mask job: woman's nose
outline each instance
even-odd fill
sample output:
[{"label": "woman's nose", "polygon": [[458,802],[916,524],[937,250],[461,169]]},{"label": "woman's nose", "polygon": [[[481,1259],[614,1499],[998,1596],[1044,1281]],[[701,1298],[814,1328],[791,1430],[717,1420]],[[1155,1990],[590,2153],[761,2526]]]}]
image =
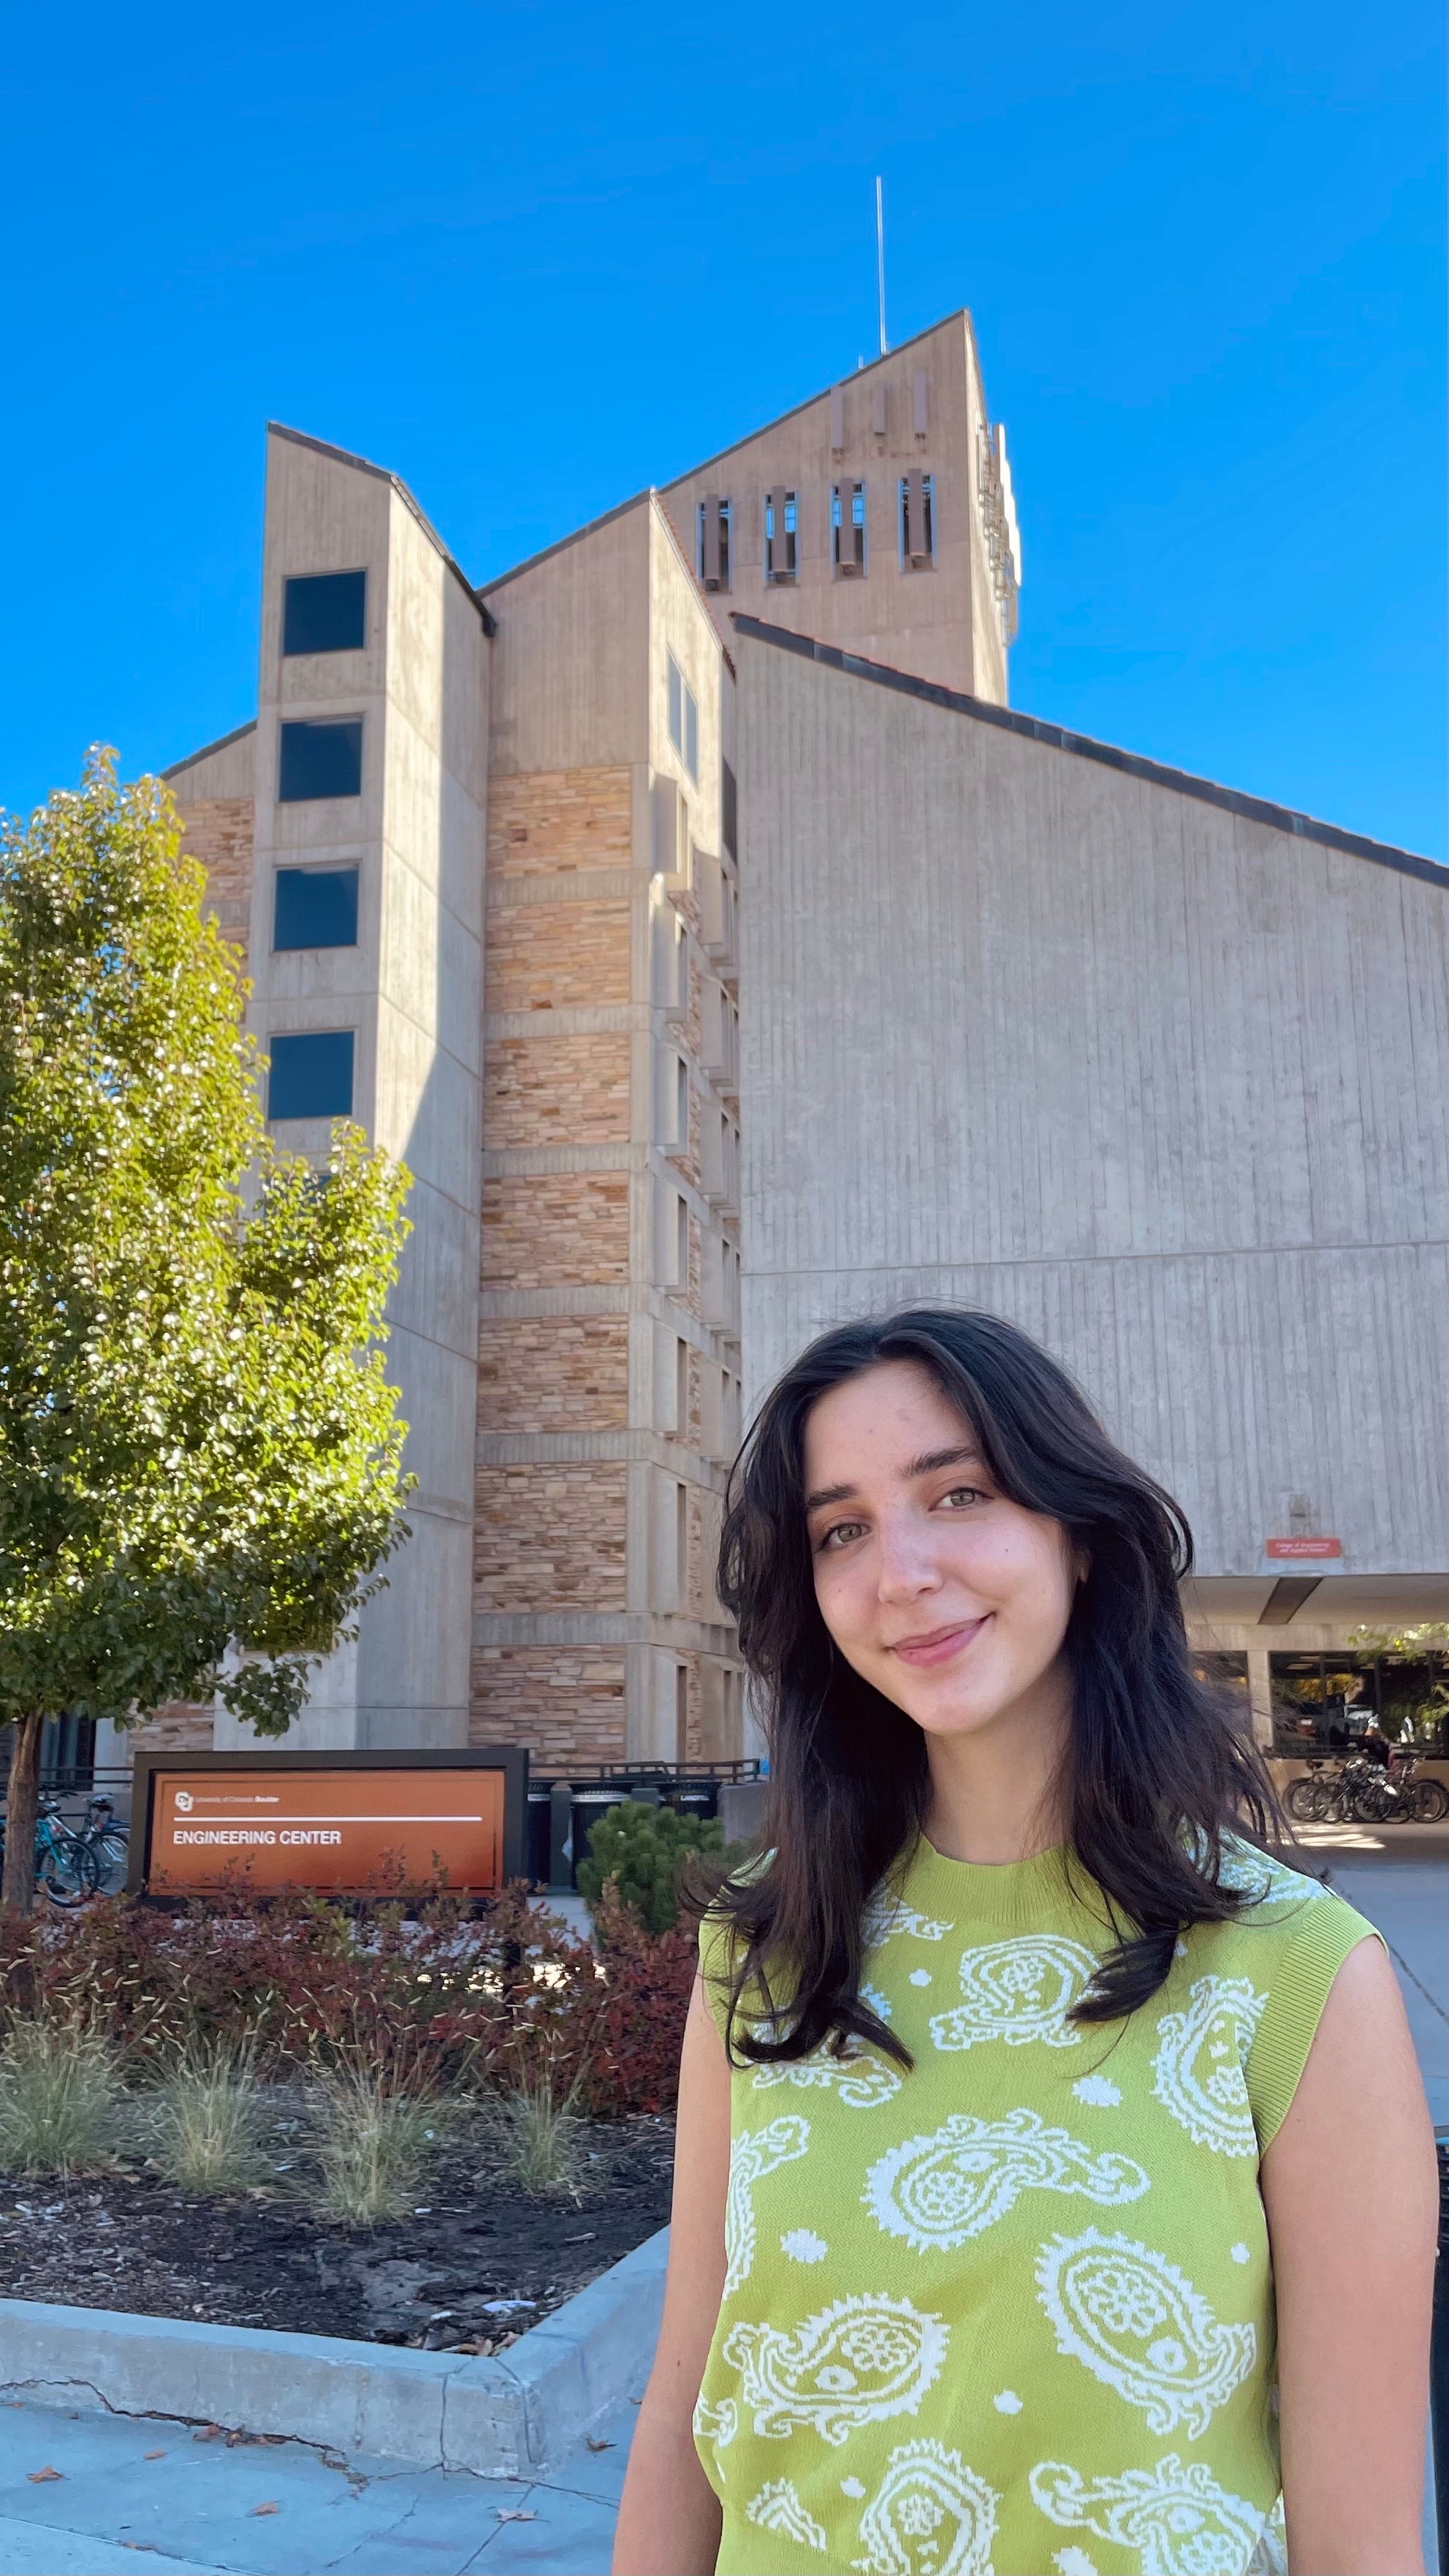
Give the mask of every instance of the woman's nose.
[{"label": "woman's nose", "polygon": [[915,1597],[938,1586],[940,1577],[927,1533],[908,1520],[883,1522],[880,1532],[878,1588],[882,1600]]}]

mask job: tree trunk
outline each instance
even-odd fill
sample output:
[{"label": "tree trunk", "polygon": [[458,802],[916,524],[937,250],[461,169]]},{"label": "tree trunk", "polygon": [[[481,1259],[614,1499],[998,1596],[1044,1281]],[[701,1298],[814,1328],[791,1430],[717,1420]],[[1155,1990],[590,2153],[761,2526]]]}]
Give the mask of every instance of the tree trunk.
[{"label": "tree trunk", "polygon": [[0,1906],[30,1916],[35,1896],[35,1842],[38,1811],[40,1758],[43,1718],[35,1714],[22,1717],[14,1725],[6,1814],[3,1879],[0,1883]]}]

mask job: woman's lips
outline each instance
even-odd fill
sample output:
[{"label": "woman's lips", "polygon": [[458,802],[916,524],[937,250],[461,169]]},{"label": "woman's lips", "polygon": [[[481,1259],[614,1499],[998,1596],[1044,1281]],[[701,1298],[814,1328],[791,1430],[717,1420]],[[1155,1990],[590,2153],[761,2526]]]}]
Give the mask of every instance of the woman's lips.
[{"label": "woman's lips", "polygon": [[984,1629],[992,1613],[922,1636],[898,1641],[891,1650],[900,1659],[915,1667],[931,1667],[950,1661]]}]

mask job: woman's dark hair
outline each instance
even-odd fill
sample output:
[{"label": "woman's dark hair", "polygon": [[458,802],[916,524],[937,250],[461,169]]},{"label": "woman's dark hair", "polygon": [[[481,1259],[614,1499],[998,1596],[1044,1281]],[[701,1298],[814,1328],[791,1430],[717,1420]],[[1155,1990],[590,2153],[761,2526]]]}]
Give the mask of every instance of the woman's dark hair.
[{"label": "woman's dark hair", "polygon": [[1097,2023],[1126,2017],[1161,1987],[1184,1927],[1233,1917],[1241,1897],[1219,1877],[1227,1835],[1243,1828],[1262,1843],[1278,1814],[1270,1781],[1224,1705],[1193,1671],[1177,1584],[1192,1566],[1192,1534],[1178,1504],[1114,1446],[1065,1372],[1019,1330],[987,1312],[918,1307],[824,1333],[787,1370],[762,1407],[732,1475],[720,1555],[719,1596],[737,1620],[743,1655],[764,1696],[771,1779],[768,1862],[724,1881],[712,1903],[733,1937],[731,2049],[752,2060],[790,2060],[862,2037],[909,2066],[909,2052],[860,1998],[865,1907],[914,1846],[929,1805],[926,1739],[914,1720],[857,1674],[835,1650],[817,1605],[806,1520],[803,1451],[806,1416],[825,1391],[883,1361],[918,1363],[966,1419],[994,1482],[1009,1500],[1059,1523],[1086,1559],[1063,1645],[1071,1680],[1068,1857],[1103,1894],[1114,1941],[1074,2017]]}]

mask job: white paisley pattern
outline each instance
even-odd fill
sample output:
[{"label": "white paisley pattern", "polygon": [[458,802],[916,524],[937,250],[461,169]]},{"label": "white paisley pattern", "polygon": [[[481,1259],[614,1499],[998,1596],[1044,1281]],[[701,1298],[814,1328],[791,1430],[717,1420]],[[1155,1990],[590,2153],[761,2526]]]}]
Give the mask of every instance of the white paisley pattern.
[{"label": "white paisley pattern", "polygon": [[1222,1863],[1218,1872],[1219,1884],[1242,1895],[1252,1902],[1273,1905],[1323,1899],[1329,1892],[1321,1882],[1293,1870],[1236,1836],[1226,1838]]},{"label": "white paisley pattern", "polygon": [[1138,2201],[1150,2189],[1148,2173],[1128,2156],[1095,2154],[1060,2128],[1048,2128],[1038,2113],[1023,2107],[994,2122],[955,2112],[933,2134],[911,2138],[888,2152],[869,2171],[863,2198],[880,2226],[920,2252],[958,2247],[1004,2217],[1024,2190],[1037,2189],[1082,2196],[1102,2207]]},{"label": "white paisley pattern", "polygon": [[1197,2144],[1231,2157],[1256,2156],[1258,2143],[1242,2065],[1269,1997],[1256,1992],[1249,1980],[1206,1976],[1192,1983],[1188,2010],[1166,2014],[1156,2025],[1162,2044],[1153,2060],[1154,2096]]},{"label": "white paisley pattern", "polygon": [[876,1897],[865,1909],[862,1920],[864,1946],[868,1950],[877,1949],[897,1934],[932,1942],[940,1942],[955,1928],[952,1923],[934,1918],[909,1907],[895,1898]]},{"label": "white paisley pattern", "polygon": [[840,2059],[822,2050],[804,2059],[760,2066],[753,2076],[753,2089],[766,2090],[787,2083],[796,2087],[830,2087],[847,2107],[872,2109],[892,2100],[901,2087],[901,2073],[876,2056],[860,2054]]},{"label": "white paisley pattern", "polygon": [[829,2545],[826,2532],[804,2506],[793,2483],[786,2480],[767,2482],[745,2507],[746,2519],[759,2527],[823,2554]]},{"label": "white paisley pattern", "polygon": [[861,2515],[860,2536],[866,2553],[851,2563],[866,2576],[992,2576],[991,2553],[999,2495],[952,2450],[933,2440],[919,2440],[892,2450],[883,2482]]},{"label": "white paisley pattern", "polygon": [[741,2132],[731,2142],[724,2232],[727,2268],[722,2296],[727,2297],[748,2278],[753,2265],[756,2243],[756,2226],[752,2195],[754,2184],[783,2165],[806,2155],[811,2124],[801,2115],[785,2115],[758,2132]]},{"label": "white paisley pattern", "polygon": [[1097,1969],[1095,1954],[1076,1941],[1053,1934],[1031,1934],[965,1951],[959,1964],[964,2003],[930,2020],[931,2037],[938,2050],[963,2050],[998,2038],[1011,2047],[1039,2041],[1056,2048],[1078,2046],[1081,2034],[1065,2019]]},{"label": "white paisley pattern", "polygon": [[784,2439],[800,2428],[812,2428],[834,2447],[843,2443],[855,2426],[917,2411],[923,2395],[941,2373],[949,2331],[939,2316],[918,2311],[909,2300],[859,2293],[840,2300],[788,2332],[766,2323],[739,2322],[732,2327],[723,2346],[724,2359],[742,2373],[742,2394],[757,2436]]},{"label": "white paisley pattern", "polygon": [[1056,2237],[1042,2247],[1036,2269],[1039,2301],[1056,2332],[1058,2351],[1081,2360],[1097,2379],[1143,2410],[1149,2430],[1160,2436],[1183,2427],[1193,2440],[1204,2436],[1214,2413],[1252,2369],[1258,2349],[1253,2324],[1225,2324],[1166,2257],[1118,2234],[1104,2237],[1091,2227],[1075,2239]]},{"label": "white paisley pattern", "polygon": [[1043,2462],[1032,2469],[1029,2483],[1035,2504],[1053,2522],[1063,2528],[1083,2528],[1139,2556],[1142,2576],[1245,2576],[1258,2547],[1266,2519],[1262,2511],[1221,2487],[1203,2461],[1185,2463],[1171,2453],[1152,2468],[1086,2480],[1078,2470],[1063,2463]]},{"label": "white paisley pattern", "polygon": [[[711,2441],[717,2454],[732,2443],[738,2430],[739,2420],[738,2406],[734,2398],[727,2398],[717,2404],[711,2403],[701,2394],[695,2405],[692,2428],[697,2441]],[[721,2476],[724,2468],[717,2460]]]}]

